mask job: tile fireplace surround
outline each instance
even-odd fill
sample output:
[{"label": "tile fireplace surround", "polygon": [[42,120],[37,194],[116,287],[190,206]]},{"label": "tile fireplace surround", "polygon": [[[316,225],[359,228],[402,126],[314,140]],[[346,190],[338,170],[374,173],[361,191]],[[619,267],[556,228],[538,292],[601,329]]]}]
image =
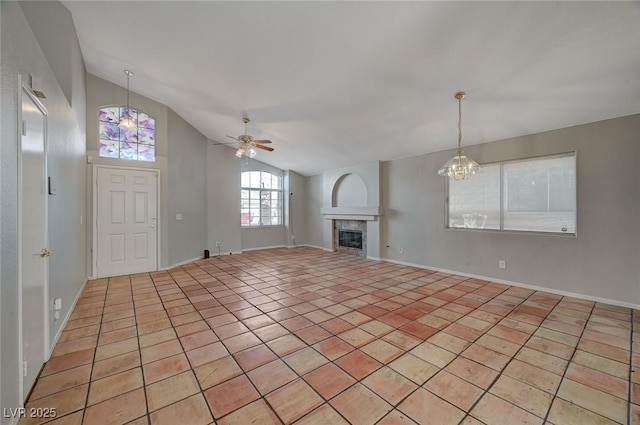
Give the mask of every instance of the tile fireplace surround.
[{"label": "tile fireplace surround", "polygon": [[[338,251],[349,254],[354,254],[358,256],[367,258],[367,221],[361,220],[334,220],[334,231],[333,248]],[[343,247],[339,246],[339,233],[341,230],[354,231],[358,231],[362,232],[362,249],[358,249]]]},{"label": "tile fireplace surround", "polygon": [[[88,281],[31,395],[26,408],[56,408],[57,417],[49,423],[57,425],[178,424],[358,424],[516,425],[525,424],[640,424],[640,341],[640,311],[486,281],[299,246],[293,249],[273,249],[207,259],[166,271]],[[51,419],[23,418],[19,424],[43,423]]]}]

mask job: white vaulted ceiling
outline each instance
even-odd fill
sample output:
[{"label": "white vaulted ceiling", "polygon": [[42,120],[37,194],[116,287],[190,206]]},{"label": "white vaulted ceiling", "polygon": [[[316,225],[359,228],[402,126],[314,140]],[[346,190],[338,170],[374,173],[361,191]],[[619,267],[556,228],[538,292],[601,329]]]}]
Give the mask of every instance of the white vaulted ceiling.
[{"label": "white vaulted ceiling", "polygon": [[257,159],[279,167],[310,175],[329,169],[374,160],[387,160],[454,148],[457,141],[457,101],[452,97],[459,89],[468,92],[463,104],[463,145],[468,145],[571,126],[640,112],[640,2],[364,2],[64,1],[74,20],[88,72],[123,86],[125,68],[133,69],[132,90],[170,106],[212,141],[227,142],[225,135],[241,134],[243,114],[252,118],[248,134],[273,140],[274,153],[260,151]]}]

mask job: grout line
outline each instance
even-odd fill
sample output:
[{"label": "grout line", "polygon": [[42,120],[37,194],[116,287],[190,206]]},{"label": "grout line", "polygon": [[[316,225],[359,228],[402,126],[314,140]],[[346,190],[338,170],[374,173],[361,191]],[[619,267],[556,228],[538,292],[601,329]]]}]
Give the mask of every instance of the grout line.
[{"label": "grout line", "polygon": [[[383,340],[383,337],[393,332],[400,330],[401,327],[409,323],[422,323],[415,320],[411,320],[399,326],[389,324],[377,319],[380,317],[392,313],[397,314],[398,311],[416,303],[421,299],[435,296],[436,294],[444,292],[448,290],[456,290],[456,287],[474,279],[465,278],[461,280],[455,279],[449,279],[458,276],[454,274],[449,274],[437,272],[429,273],[413,278],[409,276],[427,271],[425,270],[416,270],[415,268],[403,266],[403,268],[399,270],[394,270],[394,267],[369,267],[366,260],[358,261],[358,263],[362,263],[364,265],[356,267],[355,271],[359,271],[361,269],[367,272],[365,277],[360,281],[356,278],[349,278],[341,277],[346,271],[347,265],[352,265],[354,260],[350,258],[348,260],[342,261],[334,255],[326,261],[322,260],[312,266],[308,265],[304,266],[299,266],[290,264],[293,256],[297,261],[308,259],[318,260],[316,255],[288,255],[286,260],[271,262],[267,258],[263,261],[260,259],[264,257],[264,252],[261,256],[257,253],[253,255],[248,253],[243,255],[244,258],[238,258],[241,256],[231,257],[226,257],[222,258],[216,257],[216,262],[215,266],[211,261],[199,261],[191,265],[183,266],[171,269],[171,270],[146,274],[149,278],[149,282],[144,284],[154,287],[153,288],[163,309],[158,311],[164,311],[171,327],[182,349],[182,353],[185,357],[190,367],[191,373],[195,375],[195,370],[190,359],[186,355],[187,351],[186,351],[180,336],[178,336],[172,317],[177,317],[183,315],[170,316],[168,310],[172,306],[167,308],[158,288],[165,285],[174,287],[179,290],[183,297],[189,303],[184,305],[190,305],[198,315],[202,321],[206,323],[208,327],[219,340],[215,342],[220,342],[225,348],[227,350],[228,354],[240,368],[242,372],[239,376],[243,376],[248,380],[259,396],[259,398],[236,409],[221,417],[226,417],[239,410],[258,400],[263,400],[267,405],[276,415],[279,418],[276,411],[266,399],[267,394],[263,395],[258,391],[248,374],[252,371],[269,363],[269,362],[249,370],[245,370],[238,364],[235,355],[247,350],[264,345],[264,346],[277,357],[273,361],[279,360],[283,362],[286,367],[296,375],[296,379],[292,380],[269,392],[270,395],[275,391],[298,380],[302,380],[303,383],[311,388],[323,401],[321,405],[306,413],[302,417],[306,416],[319,409],[324,405],[327,404],[336,412],[341,416],[344,416],[339,412],[330,405],[330,401],[354,386],[355,384],[350,385],[339,393],[328,399],[323,398],[314,387],[306,381],[305,376],[321,367],[323,367],[328,364],[333,364],[341,370],[344,370],[334,362],[356,351],[360,351],[366,355],[369,355],[362,351],[362,348],[374,341]],[[349,322],[351,329],[359,329],[363,324],[377,321],[385,324],[391,328],[389,332],[379,335],[374,335],[374,340],[359,347],[356,347],[341,338],[339,339],[343,341],[354,348],[354,350],[347,353],[342,356],[332,360],[329,359],[316,349],[313,345],[334,337],[338,337],[339,334],[330,331],[322,326],[322,323],[336,318],[340,318],[346,314],[350,314],[356,312],[362,314],[360,311],[363,307],[373,306],[373,305],[383,301],[389,301],[393,298],[400,296],[409,292],[415,292],[415,288],[421,288],[434,285],[434,289],[437,288],[436,291],[427,295],[419,292],[424,297],[415,299],[410,297],[404,297],[411,301],[405,304],[397,303],[400,305],[392,310],[383,309],[386,311],[380,316],[372,317],[365,314],[369,320],[358,325],[354,325]],[[457,319],[451,322],[447,319],[441,318],[449,323],[447,327],[454,323],[459,322],[462,318],[467,317],[474,311],[481,311],[500,317],[500,319],[484,331],[476,338],[472,341],[464,340],[470,344],[459,353],[449,351],[448,349],[435,345],[439,348],[455,354],[455,357],[437,372],[414,390],[407,394],[404,398],[393,405],[383,398],[384,402],[391,406],[391,410],[382,416],[381,420],[394,410],[397,410],[397,407],[420,388],[424,388],[426,384],[443,370],[450,364],[458,358],[462,357],[462,353],[471,346],[476,343],[478,339],[487,334],[493,329],[500,324],[507,318],[518,308],[523,305],[533,297],[540,293],[544,294],[544,291],[529,289],[532,292],[524,298],[520,299],[517,293],[512,296],[521,300],[504,315],[485,310],[478,310],[483,306],[488,304],[507,292],[511,289],[518,287],[499,284],[495,285],[493,281],[484,281],[481,285],[477,287],[474,286],[480,283],[474,282],[473,291],[460,291],[464,293],[451,300],[447,299],[442,299],[445,303],[436,307],[434,304],[435,309],[425,314],[430,314],[436,311],[444,308],[448,305],[453,304],[461,305],[470,308],[468,305],[457,303],[457,301],[468,295],[474,294],[483,289],[491,289],[490,293],[495,292],[488,299],[486,293],[480,296],[485,299],[483,301],[473,298],[465,298],[482,303]],[[212,297],[226,312],[221,314],[231,314],[238,321],[233,323],[239,323],[246,327],[247,327],[247,332],[243,332],[237,335],[233,335],[224,339],[226,340],[242,334],[251,334],[257,337],[260,343],[254,346],[245,348],[232,354],[226,347],[223,340],[219,338],[211,324],[207,320],[221,315],[219,314],[206,319],[205,319],[200,310],[196,308],[192,299],[201,295],[187,295],[201,290],[206,291],[208,296]],[[332,317],[322,322],[317,323],[312,320],[310,326],[292,331],[285,327],[287,334],[265,341],[254,332],[272,324],[278,324],[283,327],[282,322],[287,319],[278,320],[271,316],[271,313],[285,309],[296,314],[290,318],[295,319],[304,318],[308,320],[305,315],[313,312],[320,311],[330,313]],[[328,362],[303,374],[300,374],[291,368],[284,358],[305,348],[310,348]],[[96,358],[102,333],[103,326],[105,322],[103,322],[105,314],[110,314],[105,312],[107,308],[112,306],[126,303],[129,301],[117,302],[114,304],[107,305],[108,297],[112,283],[110,277],[105,284],[104,291],[100,290],[103,295],[102,298],[102,305],[95,349],[93,359],[91,366],[91,372],[89,376],[89,380],[85,405],[82,415],[83,419],[86,413],[90,390],[93,383],[92,378],[94,367],[96,363]],[[498,373],[496,377],[486,389],[482,389],[483,393],[465,413],[465,417],[470,417],[470,413],[477,404],[501,376],[502,376],[503,372],[514,359],[518,353],[522,350],[540,328],[545,319],[559,306],[566,297],[562,297],[557,299],[554,298],[555,302],[551,308],[546,313],[540,324],[538,324],[535,330],[529,334],[526,340],[520,346],[515,355],[510,356],[507,362]],[[136,299],[134,293],[134,289],[135,279],[131,279],[134,275],[127,276],[129,281],[128,286],[129,292],[131,296],[133,307],[136,334],[138,349],[138,353],[140,357],[140,370],[142,374],[143,390],[145,392],[146,414],[148,420],[150,421],[150,416],[151,412],[149,412],[148,400],[146,396],[146,381],[144,375],[144,366],[142,362],[142,348],[140,345],[140,336],[138,328],[138,316],[136,313]],[[283,356],[277,355],[268,343],[289,334],[306,345],[299,350],[296,350]],[[547,420],[552,406],[559,391],[562,382],[565,378],[566,373],[578,349],[579,344],[585,331],[587,330],[587,326],[596,308],[596,303],[594,302],[591,307],[589,314],[582,329],[581,333],[576,344],[573,348],[573,352],[569,360],[562,359],[567,362],[567,367],[565,367],[559,384],[548,407],[544,420]],[[401,355],[392,359],[386,363],[380,362],[374,358],[381,365],[379,367],[369,374],[359,379],[355,378],[355,382],[374,392],[379,397],[380,397],[377,393],[366,386],[363,381],[373,374],[385,367],[389,367],[389,365],[398,358],[412,351],[417,346],[426,341],[430,338],[444,331],[447,328],[435,328],[437,332],[424,339],[419,337],[417,337],[421,342],[417,345],[408,349],[400,347],[393,343],[390,344],[402,351]],[[344,303],[348,301],[357,300],[363,296],[371,295],[376,292],[382,291],[384,287],[383,283],[387,283],[386,289],[392,287],[402,289],[402,292],[387,291],[386,297],[377,297],[381,299],[375,303],[368,303],[367,305],[360,307],[352,307],[354,303],[345,306]],[[317,341],[308,343],[295,333],[316,326],[329,332],[328,336]],[[332,295],[337,295],[345,293],[364,286],[372,290],[368,292],[362,291],[362,294],[344,301],[334,301],[328,297]],[[245,321],[257,316],[265,316],[275,321],[259,328],[252,329],[245,325]],[[233,292],[233,294],[227,296],[234,296],[240,299],[237,301],[233,301],[224,304],[218,301],[214,293],[228,291]],[[629,392],[629,408],[627,412],[628,419],[631,417],[631,369],[633,354],[633,350],[631,349],[629,364],[630,370],[628,390]],[[322,291],[326,289],[331,289],[334,287],[340,287],[340,290],[334,290],[334,294],[320,296],[316,298],[304,298],[305,295],[312,294],[317,295],[317,291]],[[342,306],[349,308],[349,312],[338,315],[332,314],[325,310],[333,306]],[[250,308],[257,309],[261,313],[256,315],[242,318],[237,314],[241,311]],[[272,303],[272,302],[276,302],[282,306],[276,310],[265,311],[260,308],[260,305]],[[204,395],[204,391],[200,382],[196,377],[199,389],[211,414],[211,417],[215,419],[210,404]],[[251,302],[253,298],[266,296],[273,301],[256,305]],[[249,304],[249,306],[236,309],[232,311],[226,306],[237,302],[243,302]],[[321,307],[311,302],[318,299],[327,299],[333,303],[327,306]],[[297,304],[286,305],[282,304],[278,301],[292,297],[299,301]],[[631,348],[633,343],[634,317],[633,318],[635,312],[632,311],[631,318],[631,325],[630,340]],[[304,309],[296,311],[292,308],[303,304],[306,304],[314,308],[308,312]],[[211,287],[200,281],[209,278],[214,279],[213,283],[216,289],[216,290],[212,292]],[[275,293],[287,293],[287,297],[275,299],[269,296]],[[117,296],[120,294],[128,291],[122,291],[118,283],[117,287],[113,288]],[[439,279],[432,282],[427,282],[418,280],[427,277],[435,278]],[[262,295],[253,296],[245,298],[244,294],[255,292],[254,291]],[[319,273],[320,268],[324,271],[325,263],[329,263],[332,267],[326,268],[326,273]],[[323,280],[328,278],[331,277],[330,281],[335,283],[323,285]],[[277,288],[279,292],[272,292],[266,293],[262,290],[273,289]],[[506,303],[513,304],[513,301],[496,300],[502,303]],[[240,292],[235,291],[240,288],[252,289]],[[162,408],[167,407],[182,400],[177,400]],[[374,275],[374,270],[380,270],[380,274]],[[491,335],[497,338],[503,339],[508,342],[511,342],[499,336]],[[446,400],[442,399],[439,395],[435,394],[434,395],[450,404],[452,404]],[[556,357],[554,354],[542,352],[544,354]],[[81,299],[85,294],[84,288],[80,297]],[[219,385],[230,380],[228,379],[215,385]],[[565,333],[554,329],[549,329],[559,333]],[[176,301],[179,299],[171,299],[165,302]],[[515,331],[519,331],[506,325],[502,325],[514,330]],[[414,282],[418,283],[414,286],[409,284]],[[156,303],[146,304],[140,307],[155,304]],[[315,289],[304,289],[311,286]],[[514,321],[521,322],[520,320],[513,318]],[[78,328],[81,328],[87,326],[95,326],[93,325],[86,325]],[[454,310],[445,309],[460,314]],[[354,272],[354,268],[350,268],[351,272]],[[300,292],[296,291],[298,288],[300,291],[304,290],[304,292]],[[188,322],[181,325],[185,325],[193,322]],[[198,289],[190,289],[193,287],[198,287]],[[182,313],[185,314],[190,314],[194,312]],[[533,414],[533,413],[525,409],[528,413]],[[495,293],[498,289],[503,289],[500,291]],[[168,290],[173,290],[174,288],[168,288]],[[350,377],[352,375],[345,371]],[[279,250],[272,250],[269,252],[277,251]],[[352,275],[357,276],[357,272]],[[537,317],[541,317],[538,316],[525,313]],[[162,380],[170,378],[168,376]],[[186,398],[194,396],[192,394]],[[467,290],[469,286],[465,285]],[[122,319],[113,319],[117,321]],[[111,331],[116,331],[119,329],[115,329]],[[68,414],[72,414],[76,412],[71,412]],[[162,358],[155,361],[163,360]],[[187,275],[189,279],[185,279]],[[414,338],[415,335],[410,334]],[[446,332],[449,335],[456,337]],[[185,337],[189,335],[182,335]],[[182,279],[184,274],[184,280]],[[534,350],[534,348],[529,348]],[[120,395],[119,393],[116,397]]]}]

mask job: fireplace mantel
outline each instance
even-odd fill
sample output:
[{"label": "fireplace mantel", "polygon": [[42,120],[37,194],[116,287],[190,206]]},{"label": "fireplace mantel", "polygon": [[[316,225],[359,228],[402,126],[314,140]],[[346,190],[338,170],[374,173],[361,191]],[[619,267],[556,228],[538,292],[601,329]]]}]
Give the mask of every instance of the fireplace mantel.
[{"label": "fireplace mantel", "polygon": [[380,207],[350,207],[325,207],[321,208],[321,213],[323,214],[325,219],[350,220],[376,221],[378,217],[383,215],[383,209]]}]

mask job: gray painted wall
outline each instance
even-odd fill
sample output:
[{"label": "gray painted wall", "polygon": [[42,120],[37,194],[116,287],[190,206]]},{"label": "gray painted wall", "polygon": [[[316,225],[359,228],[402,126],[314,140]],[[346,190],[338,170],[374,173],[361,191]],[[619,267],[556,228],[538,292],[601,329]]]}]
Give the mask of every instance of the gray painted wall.
[{"label": "gray painted wall", "polygon": [[[53,41],[41,46],[28,23],[34,19],[32,8],[21,9],[17,2],[3,0],[0,4],[1,26],[1,132],[0,157],[1,189],[0,256],[1,262],[0,273],[1,330],[0,405],[5,408],[17,407],[20,401],[18,390],[19,376],[18,330],[17,245],[17,152],[18,130],[17,115],[18,73],[27,81],[27,73],[42,77],[47,98],[43,102],[48,112],[48,173],[58,180],[58,194],[49,198],[49,237],[51,250],[49,284],[50,298],[63,298],[61,317],[66,317],[72,302],[79,292],[86,278],[86,265],[85,226],[80,221],[86,219],[85,172],[85,70],[75,33],[70,39],[68,31],[57,24],[42,24],[37,33]],[[63,53],[72,79],[69,101],[47,58]],[[63,17],[63,21],[71,21],[65,8],[55,1],[46,6],[52,15]],[[50,321],[51,341],[59,331],[62,321]],[[3,425],[9,423],[8,417],[0,419]],[[31,16],[28,21],[24,14]]]},{"label": "gray painted wall", "polygon": [[[72,104],[73,87],[79,80],[75,74],[77,70],[74,66],[74,56],[79,56],[78,42],[72,17],[66,8],[60,6],[59,2],[49,1],[23,1],[19,3],[34,35],[42,50],[58,83],[69,103]],[[52,30],[52,23],[55,23],[55,30]],[[33,76],[40,77],[38,74]]]},{"label": "gray painted wall", "polygon": [[240,163],[235,155],[234,149],[209,142],[207,146],[207,174],[208,232],[208,248],[213,256],[219,253],[216,245],[216,241],[220,242],[222,254],[241,251],[241,236],[239,215],[240,203]]},{"label": "gray painted wall", "polygon": [[323,174],[311,176],[306,178],[305,186],[306,190],[306,200],[305,213],[307,220],[306,244],[316,247],[323,247],[324,241],[323,230],[324,222],[324,218],[321,212],[324,202],[324,198],[323,187],[324,189]]},{"label": "gray painted wall", "polygon": [[[168,190],[168,119],[169,109],[164,105],[136,93],[132,91],[130,95],[130,106],[146,113],[155,118],[156,130],[156,162],[132,161],[98,157],[98,138],[99,124],[98,108],[105,106],[126,104],[126,89],[91,74],[87,75],[87,130],[86,143],[87,155],[91,157],[94,164],[139,168],[160,169],[160,214],[159,218],[161,251],[159,263],[161,267],[167,267],[171,265],[169,258],[169,202],[170,198]],[[93,166],[88,166],[87,170],[88,186],[87,184],[88,217],[93,217]],[[93,247],[93,220],[87,220],[87,241],[88,247]],[[95,259],[89,254],[87,266],[90,274],[92,273],[92,264]],[[135,76],[133,76],[131,85],[135,86]],[[126,77],[123,70],[123,83]]]},{"label": "gray painted wall", "polygon": [[[207,139],[199,132],[173,111],[169,109],[168,116],[168,154],[169,158],[168,167],[168,215],[167,219],[169,227],[169,264],[176,264],[196,258],[201,258],[207,245],[207,184],[206,177],[207,155]],[[182,214],[182,220],[177,220],[176,214]]]},{"label": "gray painted wall", "polygon": [[289,246],[294,246],[307,244],[307,233],[308,227],[306,210],[306,206],[308,202],[306,188],[306,182],[307,178],[293,171],[287,171],[288,179],[288,190],[285,191],[285,206],[286,210],[285,219],[285,225],[287,229],[285,244]]},{"label": "gray painted wall", "polygon": [[[131,91],[130,96],[130,106],[149,114],[155,118],[156,130],[156,162],[132,161],[98,157],[98,108],[105,106],[126,104],[126,89],[88,73],[87,84],[87,154],[92,157],[93,164],[139,168],[159,169],[161,174],[160,185],[160,238],[161,248],[160,267],[165,268],[201,256],[206,247],[207,235],[207,179],[207,139],[176,113],[163,104]],[[89,218],[93,213],[93,167],[88,167],[88,184]],[[92,222],[87,224],[88,236],[88,246],[92,247]],[[183,221],[176,220],[176,213],[183,213]],[[131,80],[131,86],[135,87],[135,75]],[[92,259],[90,255],[88,267],[90,271]],[[123,82],[126,81],[123,71]]]},{"label": "gray painted wall", "polygon": [[[483,276],[639,305],[640,295],[640,180],[635,172],[640,151],[640,114],[469,147],[464,150],[472,159],[484,163],[577,150],[577,237],[444,229],[444,178],[437,176],[437,169],[452,155],[453,150],[383,163],[383,204],[385,208],[382,237],[383,257],[389,259]],[[507,270],[498,269],[498,259],[507,260]],[[404,254],[398,252],[402,246]]]},{"label": "gray painted wall", "polygon": [[[247,250],[278,246],[294,246],[293,237],[295,233],[295,245],[305,244],[307,223],[306,214],[306,178],[293,171],[284,171],[256,160],[239,159],[234,155],[235,150],[225,146],[214,145],[211,141],[207,149],[208,239],[208,248],[213,256],[218,253],[217,241],[221,243],[221,253],[237,252]],[[283,176],[285,208],[284,226],[254,228],[242,228],[239,221],[240,198],[240,174],[244,171],[266,171]],[[292,229],[290,218],[292,218],[294,227]],[[290,196],[291,191],[294,195]]]}]

